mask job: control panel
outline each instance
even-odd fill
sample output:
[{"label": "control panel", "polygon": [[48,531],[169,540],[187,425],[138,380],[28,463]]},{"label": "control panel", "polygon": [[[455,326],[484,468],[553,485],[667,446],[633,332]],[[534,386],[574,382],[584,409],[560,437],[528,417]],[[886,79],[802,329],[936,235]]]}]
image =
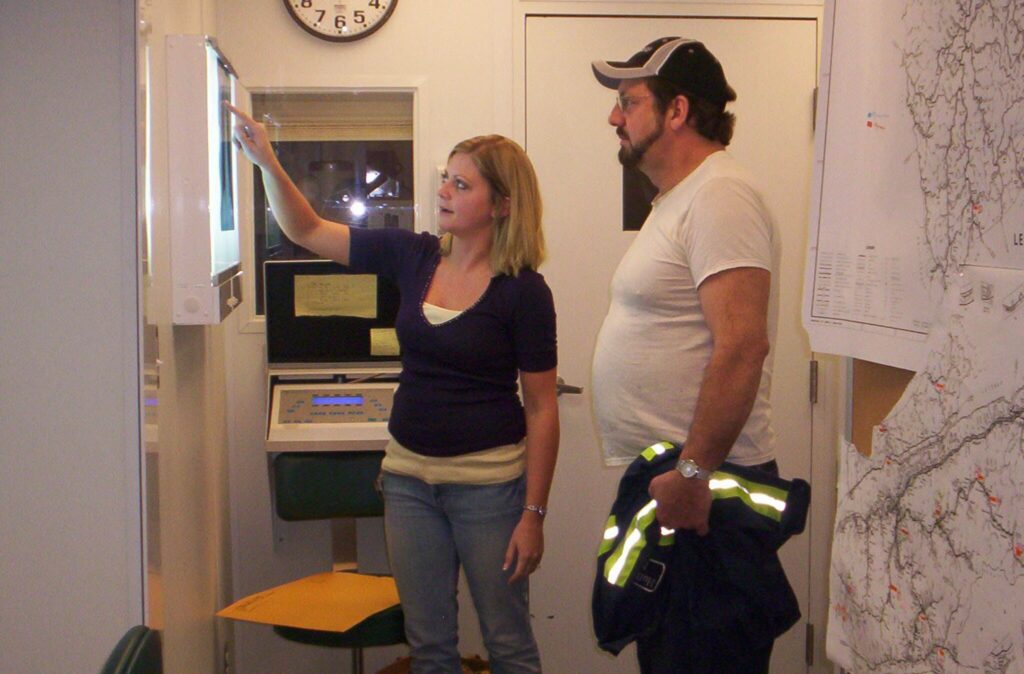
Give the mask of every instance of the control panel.
[{"label": "control panel", "polygon": [[374,450],[383,449],[389,437],[387,427],[397,382],[381,382],[342,383],[334,382],[272,382],[267,440],[267,451],[311,451]]}]

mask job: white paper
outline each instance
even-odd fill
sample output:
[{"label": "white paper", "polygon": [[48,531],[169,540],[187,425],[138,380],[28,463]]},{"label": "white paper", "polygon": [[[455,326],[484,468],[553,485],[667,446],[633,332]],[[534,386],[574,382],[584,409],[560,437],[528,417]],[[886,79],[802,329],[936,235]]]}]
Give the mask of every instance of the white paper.
[{"label": "white paper", "polygon": [[815,184],[804,298],[804,320],[814,350],[841,354],[914,370],[922,365],[924,341],[946,288],[966,264],[1024,269],[1024,148],[1019,140],[1024,134],[1024,64],[1014,31],[1021,29],[1021,18],[995,0],[980,0],[965,14],[956,0],[836,0],[827,6],[816,144]]}]

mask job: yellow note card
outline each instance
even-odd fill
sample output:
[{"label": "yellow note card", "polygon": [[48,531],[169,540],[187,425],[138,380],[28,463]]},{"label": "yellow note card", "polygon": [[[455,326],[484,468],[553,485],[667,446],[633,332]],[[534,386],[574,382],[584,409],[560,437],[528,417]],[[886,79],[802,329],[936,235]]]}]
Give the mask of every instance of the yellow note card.
[{"label": "yellow note card", "polygon": [[400,348],[395,328],[374,328],[370,330],[371,346],[371,356],[400,356]]},{"label": "yellow note card", "polygon": [[349,275],[343,274],[332,274],[328,275],[304,275],[295,277],[295,316],[343,316],[373,319],[377,317],[377,277],[372,274]]},{"label": "yellow note card", "polygon": [[238,620],[324,631],[339,632],[346,631],[371,616],[400,603],[393,578],[344,572],[328,572],[311,576],[248,596],[219,611],[216,616]]}]

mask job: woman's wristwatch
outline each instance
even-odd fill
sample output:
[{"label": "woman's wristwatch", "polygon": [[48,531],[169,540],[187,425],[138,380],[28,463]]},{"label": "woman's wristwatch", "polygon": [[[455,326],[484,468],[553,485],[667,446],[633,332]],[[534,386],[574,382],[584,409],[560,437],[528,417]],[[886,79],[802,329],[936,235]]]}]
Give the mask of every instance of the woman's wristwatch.
[{"label": "woman's wristwatch", "polygon": [[532,504],[528,504],[523,506],[523,510],[533,512],[537,514],[542,518],[546,517],[547,512],[547,508],[544,506]]}]

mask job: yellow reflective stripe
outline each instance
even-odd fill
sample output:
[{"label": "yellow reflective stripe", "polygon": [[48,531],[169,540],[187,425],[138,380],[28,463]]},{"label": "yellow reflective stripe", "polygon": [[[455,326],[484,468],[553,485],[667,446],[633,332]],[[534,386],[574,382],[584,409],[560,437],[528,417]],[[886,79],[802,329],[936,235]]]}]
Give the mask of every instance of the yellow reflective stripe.
[{"label": "yellow reflective stripe", "polygon": [[658,456],[662,455],[667,451],[674,448],[673,444],[666,442],[659,442],[648,447],[640,453],[642,457],[649,462],[654,460]]},{"label": "yellow reflective stripe", "polygon": [[[786,508],[788,491],[742,478],[727,471],[713,471],[709,484],[714,499],[738,498],[755,512],[778,522]],[[611,584],[624,587],[633,570],[646,542],[645,531],[655,520],[656,501],[652,500],[636,513],[618,546],[605,562],[603,571],[605,579]],[[607,522],[604,536],[599,549],[599,557],[611,551],[620,532],[615,516],[611,515]],[[670,442],[658,442],[644,449],[641,455],[648,463],[675,447]],[[672,546],[675,541],[675,530],[661,527],[657,546]]]},{"label": "yellow reflective stripe", "polygon": [[723,471],[715,471],[709,483],[713,498],[717,499],[732,498],[739,498],[757,513],[770,518],[776,521],[780,521],[786,506],[787,493],[783,490],[773,487],[753,482]]},{"label": "yellow reflective stripe", "polygon": [[603,538],[599,548],[598,555],[599,556],[603,555],[612,548],[619,532],[615,516],[611,515],[607,522]]},{"label": "yellow reflective stripe", "polygon": [[624,587],[627,579],[630,575],[645,544],[644,533],[655,517],[656,501],[652,500],[638,511],[631,522],[619,547],[606,561],[604,569],[604,577],[612,584]]},{"label": "yellow reflective stripe", "polygon": [[[623,541],[624,547],[619,550],[617,554],[607,560],[605,575],[608,581],[614,585],[624,586],[624,578],[628,576],[628,570],[624,577],[622,573],[627,563],[630,559],[630,554],[632,550],[638,543],[642,542],[642,536],[640,531],[632,528]],[[623,584],[618,583],[620,577],[623,577]],[[632,563],[629,569],[632,570]],[[635,557],[633,561],[635,564]]]}]

